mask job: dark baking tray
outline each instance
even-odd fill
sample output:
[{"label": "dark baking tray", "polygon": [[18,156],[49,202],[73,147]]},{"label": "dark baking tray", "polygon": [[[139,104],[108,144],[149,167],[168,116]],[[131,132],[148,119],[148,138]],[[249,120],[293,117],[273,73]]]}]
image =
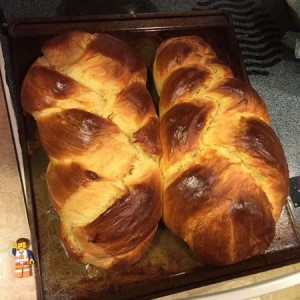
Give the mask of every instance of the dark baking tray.
[{"label": "dark baking tray", "polygon": [[9,25],[9,33],[16,92],[16,111],[18,116],[22,148],[24,153],[24,164],[28,194],[27,205],[28,216],[33,239],[32,246],[37,259],[36,275],[39,298],[48,299],[148,299],[173,293],[293,263],[300,261],[300,243],[299,232],[293,217],[292,207],[289,200],[285,207],[277,227],[276,237],[268,250],[263,254],[237,264],[225,267],[205,266],[196,261],[186,245],[171,234],[161,223],[152,245],[142,259],[133,266],[122,271],[104,271],[91,266],[86,266],[67,257],[60,243],[58,231],[59,219],[51,206],[47,193],[45,174],[48,161],[47,156],[37,141],[36,127],[32,117],[23,115],[18,97],[22,80],[31,63],[40,55],[40,48],[43,42],[52,36],[71,30],[84,30],[90,32],[105,32],[125,41],[142,56],[146,63],[149,71],[148,87],[156,104],[158,100],[151,77],[151,71],[155,51],[159,43],[168,37],[194,34],[201,35],[212,45],[222,59],[228,63],[237,77],[248,82],[247,76],[235,37],[231,19],[227,13],[220,11],[204,11],[193,13],[163,13],[132,15],[120,15],[81,17],[30,19],[18,20]]}]

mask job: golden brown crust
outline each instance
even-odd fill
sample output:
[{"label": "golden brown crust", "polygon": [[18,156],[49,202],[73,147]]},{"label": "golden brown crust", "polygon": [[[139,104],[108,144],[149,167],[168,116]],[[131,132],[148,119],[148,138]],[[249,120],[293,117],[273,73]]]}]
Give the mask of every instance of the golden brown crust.
[{"label": "golden brown crust", "polygon": [[70,156],[75,156],[84,155],[88,149],[95,147],[100,143],[107,142],[107,135],[114,136],[121,133],[118,126],[110,120],[94,114],[89,113],[83,110],[73,109],[68,109],[57,113],[43,116],[38,119],[38,124],[41,142],[44,148],[50,156],[59,159]]},{"label": "golden brown crust", "polygon": [[22,86],[21,97],[24,110],[33,115],[37,122],[41,143],[48,155],[50,160],[47,171],[47,181],[49,194],[61,221],[61,238],[68,253],[82,262],[96,265],[106,269],[127,267],[137,261],[149,247],[156,231],[161,214],[162,179],[158,161],[161,151],[158,129],[158,119],[153,102],[146,88],[146,68],[144,64],[124,42],[104,34],[91,34],[83,32],[70,32],[54,38],[45,43],[42,49],[44,56],[37,59],[26,75]]},{"label": "golden brown crust", "polygon": [[163,220],[170,229],[187,243],[201,261],[206,264],[228,265],[245,259],[262,252],[269,246],[274,237],[276,224],[288,195],[288,168],[283,149],[277,136],[270,126],[269,113],[264,102],[251,86],[234,77],[230,69],[219,60],[213,50],[202,38],[192,36],[167,39],[158,48],[154,63],[154,78],[157,90],[160,94],[160,136],[163,154],[160,163],[164,179],[163,210]]}]

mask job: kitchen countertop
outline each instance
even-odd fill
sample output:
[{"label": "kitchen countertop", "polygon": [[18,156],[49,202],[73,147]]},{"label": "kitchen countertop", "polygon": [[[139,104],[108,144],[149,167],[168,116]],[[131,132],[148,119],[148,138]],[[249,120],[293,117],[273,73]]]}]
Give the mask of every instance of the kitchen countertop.
[{"label": "kitchen countertop", "polygon": [[[28,224],[15,152],[9,119],[2,90],[0,88],[0,134],[1,138],[0,149],[1,170],[0,175],[0,220],[1,226],[0,232],[1,236],[0,243],[0,299],[18,299],[27,300],[36,299],[36,292],[34,276],[20,279],[14,277],[14,258],[11,253],[11,244],[18,238],[22,236],[31,237]],[[288,51],[280,63],[268,69],[269,76],[249,76],[252,84],[264,98],[270,110],[271,116],[274,116],[273,126],[286,146],[285,150],[289,164],[291,176],[300,176],[299,156],[300,148],[298,144],[299,130],[294,124],[298,124],[300,108],[295,109],[298,105],[300,94],[299,70],[299,61],[296,65]],[[295,264],[248,276],[219,283],[161,298],[165,300],[178,299],[220,291],[258,282],[296,271],[300,271],[300,263]],[[52,0],[53,6],[47,10],[43,10],[42,1],[28,1],[22,8],[20,3],[14,3],[18,9],[22,9],[22,15],[15,12],[12,8],[12,2],[4,0],[0,5],[4,11],[5,16],[7,20],[26,15],[30,17],[56,15],[59,11],[62,15],[68,8],[68,1]],[[300,284],[291,288],[256,298],[267,300],[283,299],[292,300],[300,299]],[[192,4],[198,1],[187,0],[176,10],[189,10]],[[153,1],[154,5],[165,11],[169,9],[162,0]],[[282,109],[288,110],[290,114],[288,119],[282,117]],[[292,81],[289,73],[292,69],[295,75]],[[288,129],[294,126],[294,130]],[[35,11],[32,10],[35,5]]]}]

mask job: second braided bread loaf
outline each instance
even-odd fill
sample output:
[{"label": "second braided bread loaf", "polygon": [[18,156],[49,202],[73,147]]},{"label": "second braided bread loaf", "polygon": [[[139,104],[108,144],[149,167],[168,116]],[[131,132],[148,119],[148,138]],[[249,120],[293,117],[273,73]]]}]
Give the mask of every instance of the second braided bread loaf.
[{"label": "second braided bread loaf", "polygon": [[199,36],[184,36],[166,40],[158,48],[154,63],[154,77],[157,90],[160,95],[160,135],[163,151],[160,165],[164,180],[163,207],[163,220],[169,229],[184,240],[204,264],[228,265],[246,259],[263,251],[269,246],[274,237],[276,225],[288,195],[288,167],[280,141],[270,126],[269,113],[264,102],[251,86],[235,77],[229,67],[220,61],[211,46]]}]

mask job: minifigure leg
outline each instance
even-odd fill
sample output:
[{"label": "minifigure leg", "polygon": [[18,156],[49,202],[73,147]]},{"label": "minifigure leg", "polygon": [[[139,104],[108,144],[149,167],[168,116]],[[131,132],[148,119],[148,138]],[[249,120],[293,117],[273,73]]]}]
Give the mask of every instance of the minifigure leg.
[{"label": "minifigure leg", "polygon": [[31,276],[31,267],[28,265],[24,265],[23,272],[23,277],[27,277]]},{"label": "minifigure leg", "polygon": [[18,279],[19,278],[23,277],[23,266],[21,265],[16,265],[15,268],[15,275]]}]

